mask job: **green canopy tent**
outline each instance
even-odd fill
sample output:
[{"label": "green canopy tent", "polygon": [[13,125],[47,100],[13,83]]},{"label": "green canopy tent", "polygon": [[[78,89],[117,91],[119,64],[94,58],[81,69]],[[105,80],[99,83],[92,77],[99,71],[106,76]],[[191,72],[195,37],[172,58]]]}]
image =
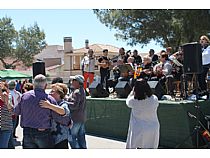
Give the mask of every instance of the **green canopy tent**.
[{"label": "green canopy tent", "polygon": [[11,69],[6,69],[4,70],[0,70],[0,77],[2,80],[6,80],[19,79],[32,79],[32,76],[27,74],[22,73]]}]

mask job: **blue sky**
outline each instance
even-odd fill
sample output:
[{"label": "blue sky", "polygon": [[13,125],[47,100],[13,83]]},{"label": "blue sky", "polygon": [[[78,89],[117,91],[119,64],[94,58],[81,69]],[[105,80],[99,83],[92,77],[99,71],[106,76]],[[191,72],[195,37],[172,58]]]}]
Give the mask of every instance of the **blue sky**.
[{"label": "blue sky", "polygon": [[34,22],[37,22],[40,28],[43,29],[46,35],[46,40],[49,45],[63,45],[63,37],[71,36],[73,40],[73,47],[77,49],[78,48],[84,47],[85,39],[89,39],[89,43],[92,44],[98,43],[103,44],[110,44],[119,47],[123,47],[127,50],[131,50],[136,49],[140,52],[144,53],[148,52],[151,47],[157,52],[164,49],[158,45],[155,45],[154,41],[149,44],[143,48],[139,45],[133,47],[127,46],[126,42],[119,40],[117,41],[114,35],[116,32],[115,30],[111,30],[99,21],[96,16],[91,9],[47,9],[43,10],[39,9],[10,9],[6,10],[1,8],[0,13],[0,18],[7,16],[8,17],[12,18],[13,23],[16,29],[18,30],[24,25],[27,27],[34,24]]}]

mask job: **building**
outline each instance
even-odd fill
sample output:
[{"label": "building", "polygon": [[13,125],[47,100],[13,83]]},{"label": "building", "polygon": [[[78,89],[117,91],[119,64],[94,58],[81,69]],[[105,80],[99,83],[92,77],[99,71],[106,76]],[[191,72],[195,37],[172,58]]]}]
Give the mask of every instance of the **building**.
[{"label": "building", "polygon": [[[72,76],[78,74],[82,74],[81,67],[81,61],[83,58],[86,53],[87,55],[88,49],[93,49],[96,60],[101,56],[104,49],[108,49],[109,51],[109,57],[112,58],[118,55],[119,48],[116,47],[111,45],[101,44],[95,44],[89,45],[89,41],[85,39],[85,42],[84,47],[78,49],[74,49],[72,45],[72,38],[70,37],[64,37],[64,46],[58,45],[50,45],[43,49],[41,53],[37,54],[35,57],[35,61],[37,60],[41,60],[45,62],[46,71],[48,75],[52,78],[57,76],[61,76],[66,82],[69,78],[69,76]],[[95,69],[96,75],[99,75],[99,69],[96,61]]]},{"label": "building", "polygon": [[49,67],[57,65],[61,65],[64,64],[64,55],[63,46],[59,45],[48,45],[50,46],[45,46],[47,47],[43,49],[40,54],[35,55],[35,60],[41,60],[45,62],[45,66],[46,68]]}]

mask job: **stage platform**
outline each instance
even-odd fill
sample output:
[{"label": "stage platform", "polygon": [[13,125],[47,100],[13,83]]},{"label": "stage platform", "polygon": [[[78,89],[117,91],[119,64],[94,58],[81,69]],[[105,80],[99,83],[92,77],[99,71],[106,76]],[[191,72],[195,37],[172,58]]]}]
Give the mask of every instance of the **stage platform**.
[{"label": "stage platform", "polygon": [[[126,106],[125,99],[113,98],[93,98],[87,97],[87,113],[86,132],[89,134],[115,139],[119,140],[126,141],[127,134],[129,123],[130,113],[130,109]],[[196,115],[195,102],[191,101],[184,100],[182,101],[159,101],[158,116],[160,124],[160,139],[159,146],[166,148],[176,148],[176,146],[183,142],[183,140],[189,136],[192,132],[196,124],[196,120],[188,116],[186,112]],[[199,101],[200,110],[205,114],[210,116],[210,100],[206,101]],[[189,139],[182,144],[179,148],[195,148],[195,134],[193,137],[189,137]],[[206,125],[207,122],[205,121],[203,116],[200,114],[201,121]],[[204,141],[199,139],[199,145],[201,146],[205,145]]]}]

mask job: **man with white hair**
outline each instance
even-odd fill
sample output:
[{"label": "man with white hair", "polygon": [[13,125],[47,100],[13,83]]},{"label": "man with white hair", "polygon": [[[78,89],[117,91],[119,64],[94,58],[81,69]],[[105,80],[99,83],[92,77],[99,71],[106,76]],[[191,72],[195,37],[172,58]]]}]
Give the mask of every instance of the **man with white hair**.
[{"label": "man with white hair", "polygon": [[62,116],[53,111],[49,109],[43,108],[39,105],[40,100],[47,100],[51,103],[55,105],[57,105],[57,103],[53,97],[45,93],[45,90],[47,85],[47,81],[45,76],[40,74],[34,77],[34,90],[29,91],[23,94],[20,102],[15,108],[15,114],[17,115],[21,115],[21,118],[20,125],[23,129],[23,148],[53,148],[54,145],[52,136],[51,131],[52,124],[51,123],[52,119],[53,119],[63,125],[67,125],[67,126],[71,124],[71,120],[69,116],[67,115],[62,115]]},{"label": "man with white hair", "polygon": [[73,91],[70,95],[68,99],[69,104],[69,108],[71,112],[71,116],[74,123],[73,122],[73,126],[71,129],[71,131],[72,141],[69,141],[70,144],[72,149],[86,149],[85,130],[86,112],[86,94],[84,88],[83,89],[84,77],[81,75],[77,75],[73,77],[72,82]]}]

